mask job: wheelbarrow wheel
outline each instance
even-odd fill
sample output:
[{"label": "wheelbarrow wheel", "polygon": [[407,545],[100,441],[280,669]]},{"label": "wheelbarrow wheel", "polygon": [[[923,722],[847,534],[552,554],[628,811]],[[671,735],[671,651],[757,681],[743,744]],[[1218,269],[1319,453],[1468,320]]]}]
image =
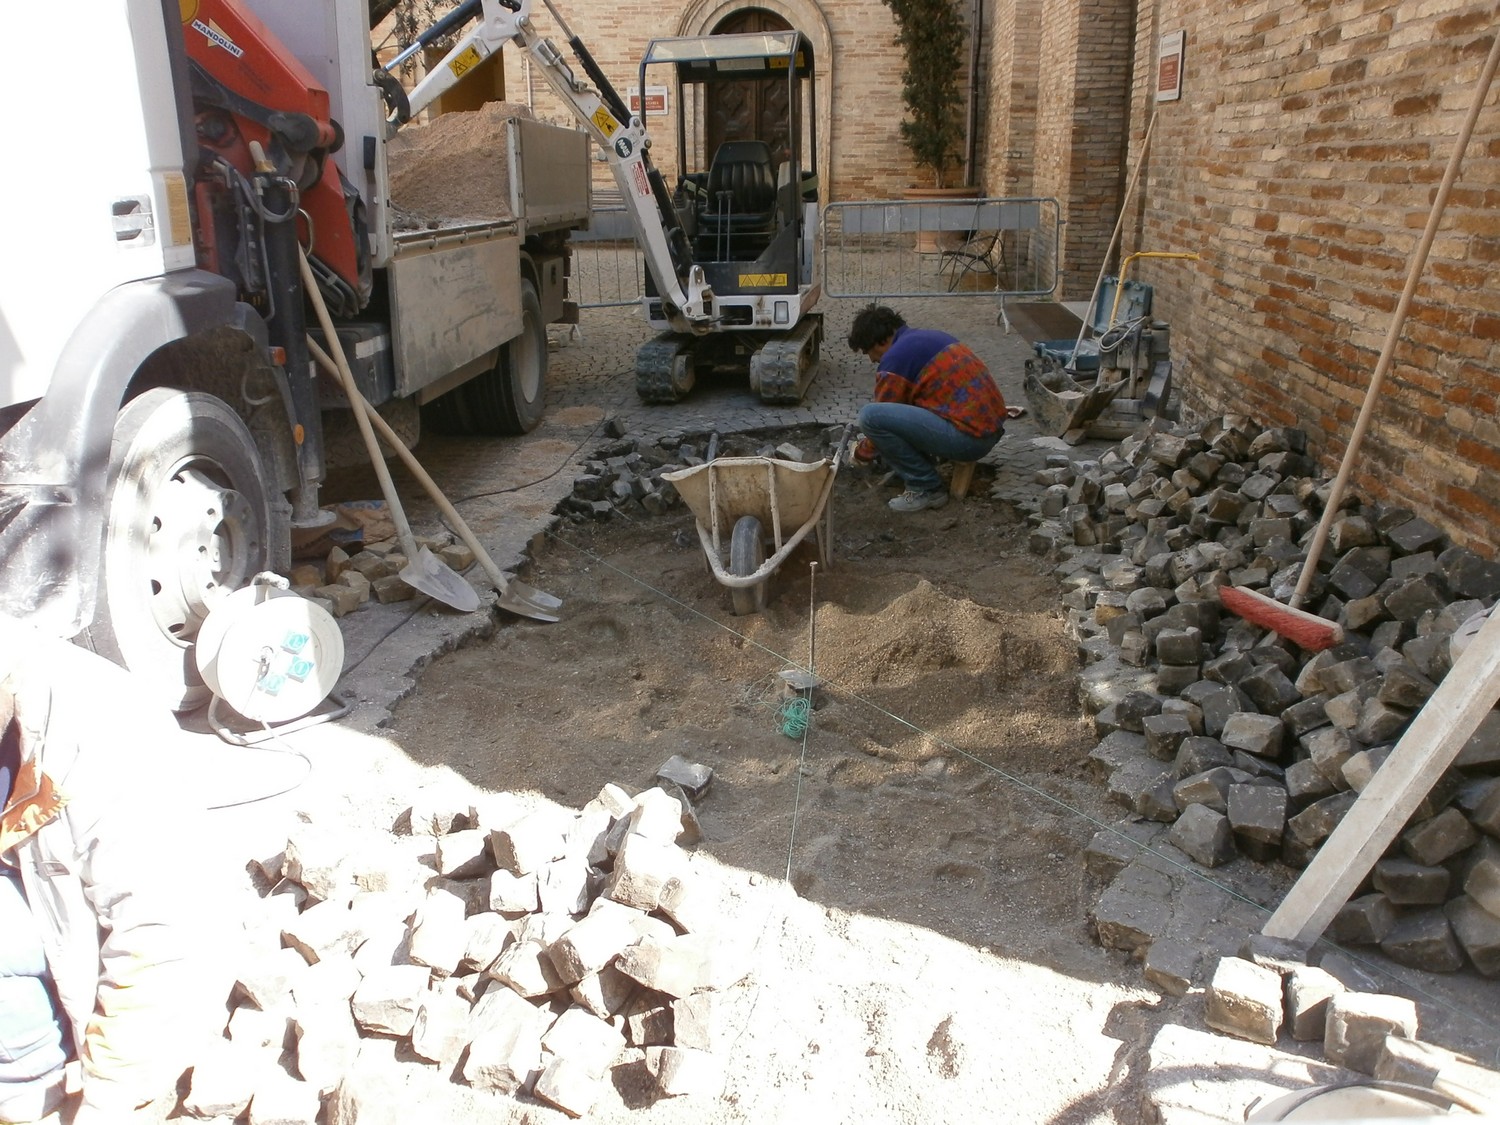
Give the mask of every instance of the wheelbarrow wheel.
[{"label": "wheelbarrow wheel", "polygon": [[[733,528],[730,546],[730,571],[733,576],[741,577],[753,574],[764,564],[765,556],[762,527],[757,517],[748,515],[740,518]],[[747,616],[762,612],[766,602],[766,582],[763,580],[756,585],[730,588],[733,613],[737,616]]]}]

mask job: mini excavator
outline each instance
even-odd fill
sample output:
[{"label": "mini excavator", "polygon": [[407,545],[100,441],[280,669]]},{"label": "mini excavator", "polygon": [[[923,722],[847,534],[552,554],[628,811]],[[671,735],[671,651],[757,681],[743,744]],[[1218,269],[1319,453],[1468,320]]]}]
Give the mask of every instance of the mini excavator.
[{"label": "mini excavator", "polygon": [[[672,95],[664,108],[675,121],[677,180],[672,189],[650,159],[652,141],[644,125],[645,97],[633,113],[550,0],[543,0],[583,73],[579,77],[554,43],[537,32],[530,19],[532,0],[467,0],[410,48],[424,46],[478,19],[408,96],[409,113],[419,112],[508,40],[521,49],[600,147],[617,183],[647,267],[645,313],[658,334],[638,350],[635,366],[637,395],[648,403],[675,403],[689,393],[701,368],[747,368],[751,388],[767,403],[799,403],[816,371],[823,331],[814,251],[819,223],[814,58],[809,41],[797,30],[656,39],[650,43],[640,67],[639,90],[645,92],[648,74],[670,73]],[[768,84],[762,104],[781,108],[758,116],[760,136],[725,139],[709,155],[705,109],[716,86],[727,83]]]}]

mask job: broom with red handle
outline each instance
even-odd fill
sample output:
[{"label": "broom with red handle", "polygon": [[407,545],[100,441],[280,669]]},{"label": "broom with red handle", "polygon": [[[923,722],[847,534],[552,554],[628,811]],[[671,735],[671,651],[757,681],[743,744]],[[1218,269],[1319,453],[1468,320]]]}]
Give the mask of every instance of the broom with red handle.
[{"label": "broom with red handle", "polygon": [[1272,630],[1309,651],[1319,651],[1341,642],[1344,630],[1336,623],[1296,608],[1305,599],[1335,516],[1341,503],[1356,455],[1373,414],[1381,386],[1393,362],[1395,349],[1454,183],[1475,126],[1500,61],[1500,35],[1496,37],[1478,81],[1470,109],[1459,134],[1442,181],[1430,209],[1424,234],[1412,257],[1404,289],[1393,316],[1355,426],[1305,560],[1289,606],[1256,591],[1234,587],[1222,587],[1218,594],[1224,607],[1248,621]]}]

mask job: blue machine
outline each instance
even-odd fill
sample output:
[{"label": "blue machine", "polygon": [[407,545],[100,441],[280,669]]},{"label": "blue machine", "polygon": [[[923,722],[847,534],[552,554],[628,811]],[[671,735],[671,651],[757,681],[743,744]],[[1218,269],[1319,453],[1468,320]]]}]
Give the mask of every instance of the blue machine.
[{"label": "blue machine", "polygon": [[[1104,277],[1100,287],[1098,297],[1091,310],[1089,329],[1080,345],[1076,339],[1040,341],[1033,344],[1033,351],[1039,358],[1051,360],[1063,367],[1078,373],[1097,373],[1099,366],[1099,338],[1115,326],[1132,324],[1150,316],[1152,301],[1152,286],[1127,280],[1121,289],[1118,277]],[[1119,294],[1119,308],[1115,309],[1117,290]],[[1109,323],[1112,310],[1114,314],[1114,324]],[[1076,359],[1073,352],[1076,344],[1078,349]]]}]

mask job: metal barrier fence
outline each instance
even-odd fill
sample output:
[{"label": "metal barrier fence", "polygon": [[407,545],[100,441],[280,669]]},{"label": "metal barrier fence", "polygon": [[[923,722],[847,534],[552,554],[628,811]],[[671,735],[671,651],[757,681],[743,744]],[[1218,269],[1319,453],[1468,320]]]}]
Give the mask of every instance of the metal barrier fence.
[{"label": "metal barrier fence", "polygon": [[997,297],[1003,299],[1047,296],[1056,291],[1062,220],[1057,199],[1040,197],[985,198],[957,201],[865,201],[828,204],[823,213],[823,287],[831,296],[881,298],[944,295]]},{"label": "metal barrier fence", "polygon": [[637,245],[632,224],[623,204],[600,202],[596,193],[595,204],[591,210],[589,231],[573,231],[569,240],[571,252],[568,296],[582,308],[603,308],[638,304],[644,293],[645,264],[643,255]]},{"label": "metal barrier fence", "polygon": [[[988,198],[958,201],[863,201],[828,204],[821,219],[823,290],[832,297],[900,298],[941,295],[990,297],[1004,299],[1048,296],[1056,290],[1062,219],[1057,199],[1040,197]],[[589,230],[572,232],[569,295],[582,309],[635,305],[644,293],[645,264],[624,205],[596,198]]]}]

